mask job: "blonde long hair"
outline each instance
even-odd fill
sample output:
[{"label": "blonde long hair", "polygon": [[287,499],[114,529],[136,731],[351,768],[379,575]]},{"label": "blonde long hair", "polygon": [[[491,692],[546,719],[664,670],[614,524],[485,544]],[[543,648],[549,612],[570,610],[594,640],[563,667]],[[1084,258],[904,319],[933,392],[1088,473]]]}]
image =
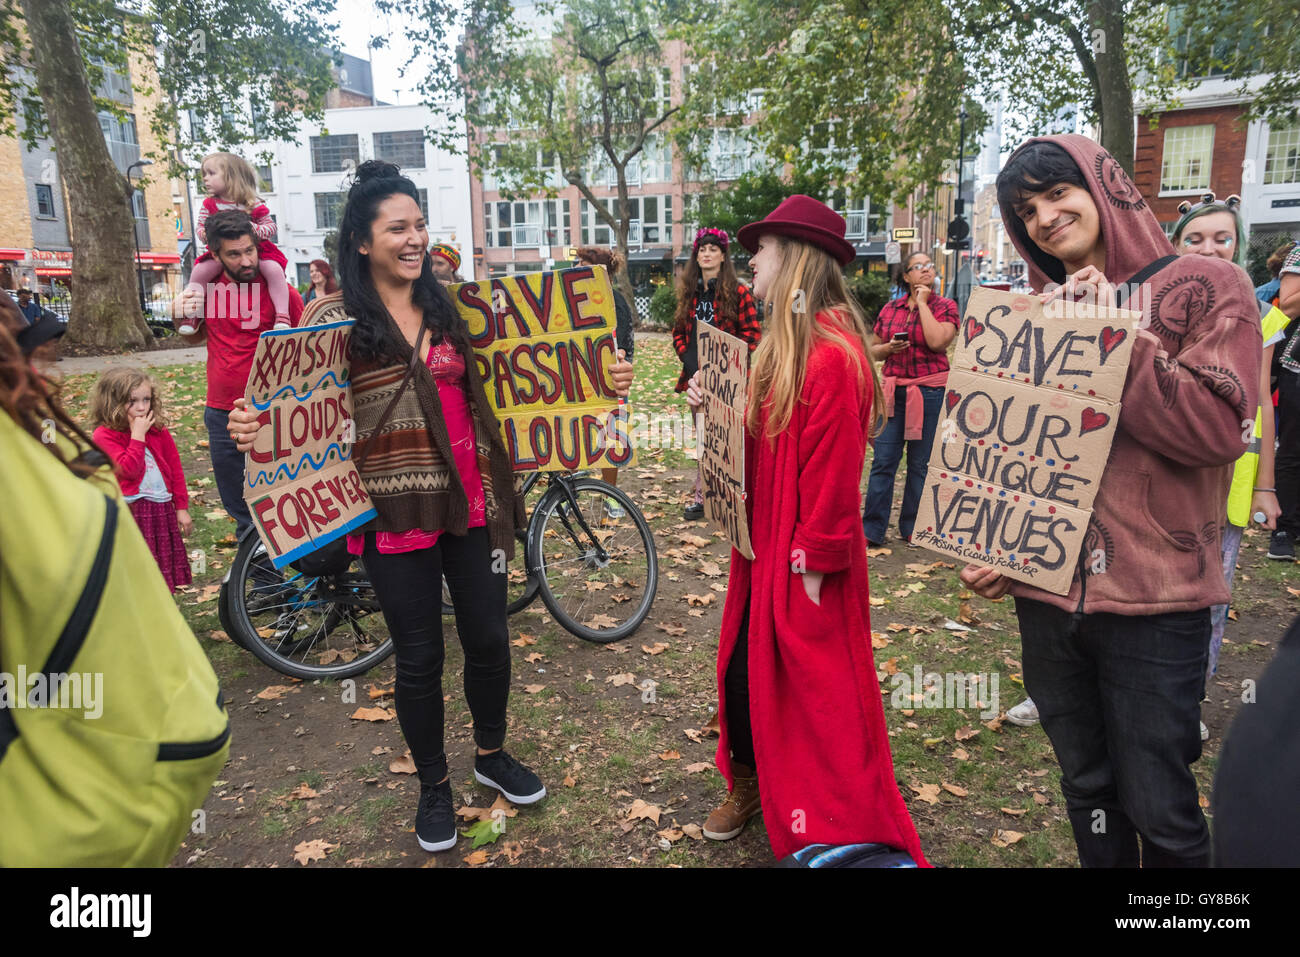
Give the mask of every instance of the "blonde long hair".
[{"label": "blonde long hair", "polygon": [[[842,271],[832,257],[815,246],[799,240],[777,237],[782,254],[782,266],[769,287],[768,318],[761,341],[754,353],[751,368],[747,426],[752,434],[758,435],[762,406],[771,403],[765,432],[770,441],[788,427],[804,384],[809,359],[815,345],[826,340],[841,348],[856,366],[859,387],[870,377],[873,400],[869,435],[874,436],[884,424],[881,382],[869,349],[869,330],[863,312],[847,288]],[[835,317],[836,331],[828,330],[814,318],[825,311]],[[849,342],[855,339],[862,349],[865,369]]]},{"label": "blonde long hair", "polygon": [[225,201],[236,203],[247,210],[257,206],[262,200],[257,191],[258,180],[253,166],[240,156],[227,152],[214,152],[204,157],[200,168],[210,160],[214,162],[224,178],[226,185]]},{"label": "blonde long hair", "polygon": [[156,427],[166,429],[169,423],[163,401],[156,383],[143,369],[131,367],[118,367],[106,371],[95,383],[92,393],[89,412],[93,427],[104,426],[117,432],[130,432],[130,418],[127,412],[131,392],[146,383],[150,386],[152,394],[152,408]]}]

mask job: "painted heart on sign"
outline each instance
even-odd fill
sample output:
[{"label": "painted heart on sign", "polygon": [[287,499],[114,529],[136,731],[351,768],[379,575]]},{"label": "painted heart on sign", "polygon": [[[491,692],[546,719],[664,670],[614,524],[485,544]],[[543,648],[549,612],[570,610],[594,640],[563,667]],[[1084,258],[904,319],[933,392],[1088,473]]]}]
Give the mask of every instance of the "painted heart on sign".
[{"label": "painted heart on sign", "polygon": [[946,395],[946,403],[948,411],[951,411],[961,398],[961,394],[949,389]]},{"label": "painted heart on sign", "polygon": [[1104,364],[1110,353],[1124,341],[1127,335],[1127,329],[1118,329],[1108,326],[1102,330],[1099,342],[1101,357],[1101,363]]},{"label": "painted heart on sign", "polygon": [[967,320],[965,326],[965,344],[969,347],[971,340],[979,336],[985,330],[985,326],[977,320],[972,317]]},{"label": "painted heart on sign", "polygon": [[1096,412],[1094,408],[1088,407],[1081,412],[1080,431],[1080,435],[1105,427],[1109,422],[1109,414]]}]

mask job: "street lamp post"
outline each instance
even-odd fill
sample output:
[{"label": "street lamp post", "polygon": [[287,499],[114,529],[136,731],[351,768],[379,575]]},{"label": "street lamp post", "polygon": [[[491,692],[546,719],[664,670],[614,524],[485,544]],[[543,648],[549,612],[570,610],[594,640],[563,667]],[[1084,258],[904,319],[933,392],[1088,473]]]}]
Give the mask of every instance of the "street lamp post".
[{"label": "street lamp post", "polygon": [[143,314],[148,315],[148,308],[141,266],[138,231],[134,209],[134,196],[137,189],[131,179],[131,172],[137,167],[152,165],[152,161],[146,159],[137,161],[128,166],[126,173],[128,183],[132,188],[128,198],[131,217],[133,236],[136,254],[136,268],[139,290],[141,310]]}]

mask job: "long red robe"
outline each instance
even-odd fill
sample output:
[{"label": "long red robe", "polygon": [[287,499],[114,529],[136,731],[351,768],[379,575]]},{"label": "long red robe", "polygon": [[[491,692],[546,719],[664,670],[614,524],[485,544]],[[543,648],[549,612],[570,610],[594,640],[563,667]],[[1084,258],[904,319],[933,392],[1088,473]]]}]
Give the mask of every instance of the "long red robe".
[{"label": "long red robe", "polygon": [[[733,550],[721,631],[717,674],[721,733],[716,764],[732,788],[724,680],[748,600],[750,612],[748,642],[750,708],[762,810],[772,849],[779,859],[808,844],[882,843],[907,851],[919,865],[927,867],[917,835],[895,781],[871,643],[866,545],[860,517],[859,486],[864,462],[872,397],[869,378],[859,384],[853,362],[839,345],[821,341],[810,356],[805,383],[788,428],[771,443],[765,438],[750,439],[746,446],[753,562]],[[807,596],[800,576],[791,571],[791,562],[802,559],[808,571],[824,573],[819,606]],[[836,322],[834,315],[817,316],[824,327]],[[854,354],[862,361],[861,346],[853,345]]]}]

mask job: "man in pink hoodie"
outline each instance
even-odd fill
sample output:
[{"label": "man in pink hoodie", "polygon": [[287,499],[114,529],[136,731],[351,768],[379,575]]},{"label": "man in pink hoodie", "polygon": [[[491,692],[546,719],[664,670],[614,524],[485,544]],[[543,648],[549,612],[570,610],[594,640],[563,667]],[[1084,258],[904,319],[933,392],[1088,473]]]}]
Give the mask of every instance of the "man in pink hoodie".
[{"label": "man in pink hoodie", "polygon": [[1046,298],[1091,295],[1143,312],[1122,397],[1122,410],[1070,591],[1064,597],[1004,578],[991,568],[968,564],[960,577],[983,597],[1015,596],[1022,641],[1024,680],[1061,765],[1063,790],[1082,866],[1209,866],[1210,840],[1190,766],[1200,757],[1199,711],[1210,629],[1210,607],[1229,598],[1216,557],[1232,467],[1252,438],[1262,346],[1258,311],[1247,275],[1221,258],[1177,257],[1151,210],[1119,163],[1090,138],[1067,135],[1028,140],[1011,156],[996,182],[1002,217],[1028,266],[1031,287]]}]

